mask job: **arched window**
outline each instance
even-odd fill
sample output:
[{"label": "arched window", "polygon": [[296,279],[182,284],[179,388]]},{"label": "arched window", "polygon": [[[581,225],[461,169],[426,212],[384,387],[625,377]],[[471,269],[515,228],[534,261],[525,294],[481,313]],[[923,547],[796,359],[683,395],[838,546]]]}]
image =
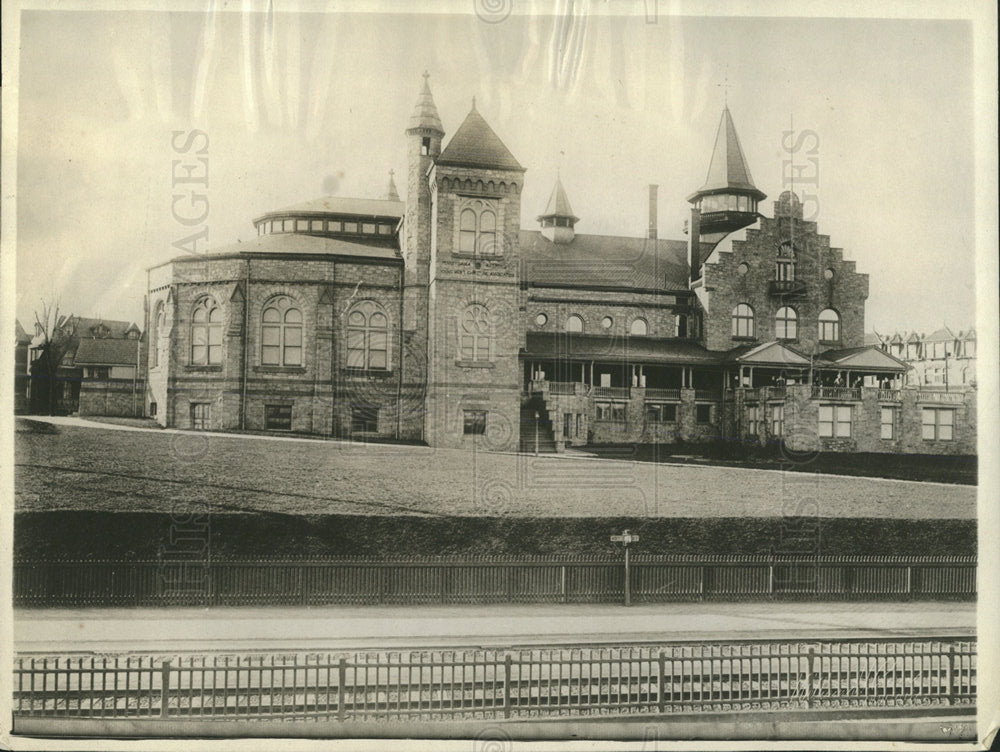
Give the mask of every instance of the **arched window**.
[{"label": "arched window", "polygon": [[732,337],[750,338],[754,338],[754,311],[748,304],[740,303],[732,311]]},{"label": "arched window", "polygon": [[776,339],[786,339],[791,340],[797,338],[797,313],[793,308],[785,306],[779,309],[776,314],[775,319],[775,335]]},{"label": "arched window", "polygon": [[461,322],[460,349],[460,358],[464,361],[490,361],[492,326],[489,312],[483,305],[471,305],[464,311]]},{"label": "arched window", "polygon": [[204,297],[199,300],[193,311],[191,329],[191,363],[197,365],[215,365],[221,363],[222,336],[222,311],[211,297]]},{"label": "arched window", "polygon": [[566,332],[582,332],[584,327],[583,319],[579,315],[573,314],[566,319]]},{"label": "arched window", "polygon": [[836,342],[840,340],[840,316],[834,309],[825,309],[819,315],[819,340],[826,342]]},{"label": "arched window", "polygon": [[303,320],[301,310],[295,307],[293,301],[286,296],[280,296],[268,301],[262,312],[261,325],[261,365],[301,366],[303,362]]},{"label": "arched window", "polygon": [[646,320],[642,318],[637,318],[632,321],[630,325],[630,335],[645,336],[648,334],[648,324]]},{"label": "arched window", "polygon": [[790,282],[795,279],[795,253],[794,248],[790,242],[784,242],[779,247],[776,265],[776,280]]},{"label": "arched window", "polygon": [[347,316],[347,368],[373,370],[385,370],[389,368],[388,351],[388,319],[381,307],[373,301],[362,301],[353,307]]},{"label": "arched window", "polygon": [[155,308],[152,330],[150,334],[151,367],[157,367],[159,364],[159,358],[160,336],[165,324],[165,318],[164,305],[163,301],[159,301]]},{"label": "arched window", "polygon": [[497,241],[497,216],[494,210],[484,202],[477,200],[462,209],[459,216],[459,233],[458,244],[459,252],[464,254],[484,256],[494,256],[499,254],[501,250]]}]

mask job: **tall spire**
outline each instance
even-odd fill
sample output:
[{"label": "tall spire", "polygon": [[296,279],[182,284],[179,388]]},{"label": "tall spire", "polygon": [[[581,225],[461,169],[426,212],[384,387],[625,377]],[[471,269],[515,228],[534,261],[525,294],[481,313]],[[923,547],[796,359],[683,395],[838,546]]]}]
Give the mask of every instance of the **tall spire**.
[{"label": "tall spire", "polygon": [[575,236],[574,224],[580,219],[574,215],[560,178],[557,174],[556,182],[544,213],[536,218],[541,224],[541,234],[554,243],[571,243]]},{"label": "tall spire", "polygon": [[432,130],[444,135],[443,127],[429,87],[429,74],[426,70],[423,74],[424,82],[408,124],[408,130],[417,129],[423,129]]},{"label": "tall spire", "polygon": [[735,189],[759,194],[758,199],[766,197],[756,187],[744,156],[728,106],[725,106],[719,123],[714,147],[705,184],[699,189],[698,193],[715,192]]},{"label": "tall spire", "polygon": [[396,201],[400,201],[400,199],[394,179],[394,170],[390,169],[389,174],[389,180],[385,195],[385,200]]}]

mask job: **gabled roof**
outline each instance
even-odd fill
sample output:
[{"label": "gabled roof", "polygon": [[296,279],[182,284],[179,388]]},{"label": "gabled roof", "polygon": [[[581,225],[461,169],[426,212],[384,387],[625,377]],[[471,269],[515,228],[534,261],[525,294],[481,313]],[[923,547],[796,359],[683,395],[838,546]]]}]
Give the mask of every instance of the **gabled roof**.
[{"label": "gabled roof", "polygon": [[910,343],[911,342],[919,342],[923,339],[923,335],[920,334],[914,331],[909,334],[906,339],[906,342]]},{"label": "gabled roof", "polygon": [[115,320],[109,320],[97,318],[87,318],[71,315],[64,320],[61,325],[64,330],[72,326],[74,335],[80,338],[89,338],[100,337],[114,339],[124,339],[129,331],[137,328],[134,322]]},{"label": "gabled roof", "polygon": [[740,144],[730,112],[727,105],[723,111],[718,128],[714,147],[705,183],[689,200],[700,194],[722,192],[732,190],[750,193],[760,200],[766,197],[755,185]]},{"label": "gabled roof", "polygon": [[892,343],[900,343],[904,341],[902,336],[899,332],[896,332],[887,340]]},{"label": "gabled roof", "polygon": [[961,339],[966,340],[976,340],[976,328],[970,328],[970,329],[961,334]]},{"label": "gabled roof", "polygon": [[437,159],[436,164],[469,167],[479,167],[506,170],[524,171],[507,147],[473,106],[466,118]]},{"label": "gabled roof", "polygon": [[31,344],[32,338],[20,324],[19,320],[15,319],[15,326],[16,344]]},{"label": "gabled roof", "polygon": [[548,217],[567,217],[571,219],[575,222],[579,219],[574,214],[563,186],[558,176],[544,213],[538,217],[540,219]]},{"label": "gabled roof", "polygon": [[956,336],[947,326],[940,328],[925,338],[925,341],[929,342],[950,341],[956,339]]},{"label": "gabled roof", "polygon": [[874,331],[864,333],[864,345],[878,345],[888,341],[884,338],[885,337]]},{"label": "gabled roof", "polygon": [[794,367],[809,366],[810,362],[809,357],[778,341],[772,341],[756,345],[746,345],[735,348],[727,352],[725,358],[726,362],[733,362],[743,364],[760,364],[785,366]]},{"label": "gabled roof", "polygon": [[524,352],[526,356],[546,359],[553,358],[565,359],[606,360],[652,363],[681,363],[720,364],[722,354],[709,351],[694,342],[681,339],[667,339],[644,337],[626,337],[563,332],[527,332]]},{"label": "gabled roof", "polygon": [[267,218],[280,215],[320,216],[342,215],[399,219],[404,215],[405,204],[398,200],[375,199],[327,196],[306,201],[280,209],[270,211],[254,219],[254,225]]},{"label": "gabled roof", "polygon": [[407,129],[425,129],[434,130],[443,135],[444,130],[428,84],[429,73],[423,73],[424,82],[413,112],[408,123]]},{"label": "gabled roof", "polygon": [[819,358],[829,364],[845,368],[849,367],[900,372],[911,368],[908,364],[877,347],[869,346],[829,350],[821,353]]},{"label": "gabled roof", "polygon": [[119,365],[136,365],[140,345],[137,340],[114,339],[94,339],[86,338],[81,339],[74,358],[75,365],[100,365],[104,366]]},{"label": "gabled roof", "polygon": [[569,243],[557,244],[544,237],[540,231],[522,230],[519,235],[521,256],[524,262],[524,279],[530,286],[570,286],[675,291],[688,291],[687,243],[682,241],[597,235],[577,234]]}]

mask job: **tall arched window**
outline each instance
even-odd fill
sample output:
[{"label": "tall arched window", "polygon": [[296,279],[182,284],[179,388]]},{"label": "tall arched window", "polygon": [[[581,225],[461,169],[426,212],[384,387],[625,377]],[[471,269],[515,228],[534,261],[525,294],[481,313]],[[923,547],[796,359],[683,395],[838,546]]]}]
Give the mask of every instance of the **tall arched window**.
[{"label": "tall arched window", "polygon": [[788,242],[784,242],[779,247],[776,265],[776,280],[790,282],[795,279],[795,253],[793,245]]},{"label": "tall arched window", "polygon": [[493,208],[481,200],[476,200],[464,207],[461,211],[459,217],[459,227],[458,248],[460,253],[472,255],[487,256],[492,256],[500,254],[500,248],[497,241],[497,216]]},{"label": "tall arched window", "polygon": [[797,338],[797,313],[793,308],[785,306],[779,309],[776,314],[775,319],[775,335],[776,339],[786,339],[791,340]]},{"label": "tall arched window", "polygon": [[159,364],[160,336],[165,324],[165,318],[164,305],[163,301],[159,301],[155,308],[152,330],[150,334],[150,346],[151,366],[156,368]]},{"label": "tall arched window", "polygon": [[630,335],[645,336],[648,334],[648,324],[646,320],[642,318],[637,318],[632,321],[630,325]]},{"label": "tall arched window", "polygon": [[347,316],[347,368],[373,370],[384,370],[389,368],[388,349],[388,319],[381,307],[373,301],[362,301],[353,307]]},{"label": "tall arched window", "polygon": [[825,309],[819,315],[819,340],[826,342],[838,342],[840,339],[840,316],[834,309]]},{"label": "tall arched window", "polygon": [[199,300],[193,311],[191,329],[191,363],[197,365],[213,365],[221,363],[222,334],[222,311],[211,297],[204,297]]},{"label": "tall arched window", "polygon": [[460,358],[464,361],[490,361],[490,355],[492,332],[492,325],[489,312],[483,305],[470,305],[463,313],[461,323],[460,348]]},{"label": "tall arched window", "polygon": [[294,306],[294,302],[286,296],[280,296],[268,301],[262,312],[261,325],[261,365],[292,366],[301,366],[303,362],[303,320],[301,310]]},{"label": "tall arched window", "polygon": [[566,319],[566,332],[582,332],[584,327],[583,319],[579,315],[573,314]]},{"label": "tall arched window", "polygon": [[748,304],[740,303],[732,311],[732,337],[750,338],[754,338],[754,311]]}]

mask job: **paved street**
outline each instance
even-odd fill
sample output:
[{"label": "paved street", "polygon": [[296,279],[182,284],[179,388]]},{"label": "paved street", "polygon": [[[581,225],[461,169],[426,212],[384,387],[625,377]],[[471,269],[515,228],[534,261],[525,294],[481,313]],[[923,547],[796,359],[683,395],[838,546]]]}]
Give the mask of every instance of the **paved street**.
[{"label": "paved street", "polygon": [[628,609],[614,605],[536,605],[385,607],[162,609],[21,609],[15,612],[14,636],[16,651],[144,651],[290,649],[340,649],[493,646],[627,641],[631,642],[691,639],[798,638],[972,634],[975,626],[975,603],[708,603],[636,605]]}]

